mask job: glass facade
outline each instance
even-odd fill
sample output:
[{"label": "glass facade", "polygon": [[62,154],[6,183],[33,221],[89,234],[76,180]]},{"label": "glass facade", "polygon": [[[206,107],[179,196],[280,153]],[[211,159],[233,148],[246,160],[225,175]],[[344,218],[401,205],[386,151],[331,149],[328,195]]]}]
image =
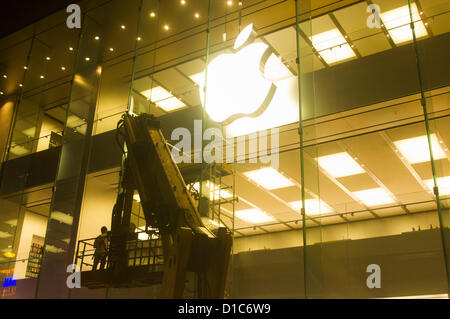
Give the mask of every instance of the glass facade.
[{"label": "glass facade", "polygon": [[[78,262],[79,242],[97,237],[102,226],[111,227],[111,214],[121,183],[122,151],[116,140],[116,126],[124,113],[153,115],[157,120],[206,225],[227,227],[233,234],[233,246],[225,296],[229,298],[341,298],[448,297],[450,264],[449,212],[450,176],[449,61],[450,2],[442,0],[311,1],[283,0],[169,0],[81,0],[82,23],[80,30],[66,27],[67,12],[58,12],[0,41],[0,154],[3,161],[0,176],[0,283],[11,277],[18,281],[15,287],[2,287],[2,298],[158,298],[160,285],[128,288],[69,289],[66,284],[68,266]],[[139,196],[135,193],[130,221],[140,232],[146,229]],[[93,268],[89,259],[84,270]],[[379,272],[381,281],[372,278]]]}]

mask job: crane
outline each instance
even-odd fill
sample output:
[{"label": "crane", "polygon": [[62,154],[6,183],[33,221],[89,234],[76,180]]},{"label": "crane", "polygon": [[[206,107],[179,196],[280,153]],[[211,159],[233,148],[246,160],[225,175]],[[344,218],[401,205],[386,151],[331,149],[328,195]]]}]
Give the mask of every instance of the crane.
[{"label": "crane", "polygon": [[164,262],[161,286],[161,298],[183,298],[187,273],[195,273],[197,280],[197,297],[202,298],[224,298],[224,294],[232,244],[232,236],[224,226],[214,232],[205,227],[194,200],[188,190],[178,167],[174,161],[159,124],[151,115],[143,114],[136,116],[126,113],[118,123],[117,136],[124,139],[126,157],[122,174],[122,188],[117,197],[112,214],[109,264],[110,280],[112,284],[118,286],[129,279],[129,272],[126,255],[126,238],[130,223],[130,214],[133,197],[136,189],[139,195],[147,226],[158,230],[162,244]]}]

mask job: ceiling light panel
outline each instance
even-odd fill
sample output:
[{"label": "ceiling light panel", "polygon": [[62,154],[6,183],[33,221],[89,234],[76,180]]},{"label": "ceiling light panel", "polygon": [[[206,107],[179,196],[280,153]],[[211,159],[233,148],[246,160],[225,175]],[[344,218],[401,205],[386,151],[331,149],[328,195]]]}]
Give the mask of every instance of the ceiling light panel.
[{"label": "ceiling light panel", "polygon": [[[399,44],[413,39],[413,35],[412,31],[410,27],[411,19],[410,13],[408,5],[407,5],[385,12],[381,12],[381,18],[392,39],[394,43]],[[414,23],[415,33],[417,38],[423,37],[428,34],[426,30],[425,26],[421,20],[416,4],[412,2],[411,6],[412,16]]]},{"label": "ceiling light panel", "polygon": [[[450,195],[450,176],[447,176],[443,177],[437,178],[437,183],[439,190],[439,195]],[[432,192],[434,187],[434,183],[433,179],[429,179],[424,181],[428,188],[429,188]]]},{"label": "ceiling light panel", "polygon": [[183,102],[178,99],[162,87],[155,87],[149,90],[141,91],[141,94],[161,108],[165,111],[169,112],[186,106]]},{"label": "ceiling light panel", "polygon": [[[210,200],[217,200],[220,198],[225,199],[233,197],[232,193],[231,193],[225,189],[220,189],[220,186],[217,185],[211,182],[207,181],[205,186],[209,189],[210,193]],[[200,191],[199,188],[199,182],[196,182],[192,187],[198,192]]]},{"label": "ceiling light panel", "polygon": [[7,232],[0,231],[0,239],[12,237],[12,234],[11,234]]},{"label": "ceiling light panel", "polygon": [[274,218],[261,210],[257,208],[253,208],[249,209],[241,210],[235,212],[235,216],[240,219],[249,223],[256,224],[257,224],[274,221]]},{"label": "ceiling light panel", "polygon": [[314,35],[310,38],[314,47],[319,53],[324,60],[329,64],[335,63],[356,56],[354,52],[349,45],[338,29],[334,29]]},{"label": "ceiling light panel", "polygon": [[387,191],[382,188],[372,188],[374,189],[369,189],[353,192],[353,195],[361,201],[361,202],[370,207],[375,206],[390,204],[394,203],[395,201]]},{"label": "ceiling light panel", "polygon": [[318,162],[321,168],[325,170],[329,174],[335,178],[365,173],[365,170],[346,152],[338,153],[320,157],[318,158]]},{"label": "ceiling light panel", "polygon": [[[414,164],[423,162],[430,161],[428,142],[427,135],[420,136],[396,141],[393,142],[397,148],[410,164]],[[435,134],[431,134],[430,137],[434,160],[439,159],[446,158],[446,155],[443,150]]]},{"label": "ceiling light panel", "polygon": [[167,99],[156,102],[154,103],[165,111],[170,112],[168,111],[173,111],[175,110],[183,107],[186,106],[183,102],[178,99],[174,97]]},{"label": "ceiling light panel", "polygon": [[[306,199],[305,202],[305,206],[306,214],[308,215],[312,215],[323,214],[333,212],[333,209],[327,204],[323,201],[318,199]],[[290,202],[289,205],[295,210],[299,212],[301,212],[300,211],[302,207],[302,201],[293,201],[295,202]]]},{"label": "ceiling light panel", "polygon": [[245,172],[244,175],[255,182],[263,187],[268,190],[270,190],[294,186],[295,184],[276,170],[271,167],[267,167],[261,169]]}]

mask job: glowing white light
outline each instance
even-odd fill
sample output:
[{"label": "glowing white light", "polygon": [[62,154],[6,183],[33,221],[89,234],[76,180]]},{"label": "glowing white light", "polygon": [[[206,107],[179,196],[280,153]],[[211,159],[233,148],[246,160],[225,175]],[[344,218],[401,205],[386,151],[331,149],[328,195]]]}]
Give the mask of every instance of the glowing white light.
[{"label": "glowing white light", "polygon": [[[313,215],[329,213],[333,211],[333,209],[327,204],[324,201],[316,199],[306,199],[305,202],[305,206],[306,206],[305,210],[307,215]],[[302,207],[302,201],[295,201],[289,203],[292,208],[297,211],[300,212],[300,211]]]},{"label": "glowing white light", "polygon": [[72,225],[73,221],[73,216],[57,211],[53,211],[51,214],[50,218],[56,220],[60,222],[68,225]]},{"label": "glowing white light", "polygon": [[140,92],[159,107],[166,111],[172,111],[181,108],[185,106],[185,104],[170,93],[166,90],[161,87],[156,87],[151,89]]},{"label": "glowing white light", "polygon": [[372,188],[374,189],[370,189],[353,192],[353,196],[354,195],[362,202],[366,205],[369,206],[375,206],[389,204],[394,203],[395,201],[390,195],[390,194],[383,189],[381,188]]},{"label": "glowing white light", "polygon": [[271,167],[267,167],[261,169],[245,172],[244,175],[263,187],[269,190],[293,186],[296,185],[287,178],[278,172],[278,171]]},{"label": "glowing white light", "polygon": [[318,158],[318,162],[321,167],[329,174],[336,178],[353,175],[360,174],[365,172],[363,168],[346,152],[341,152],[343,153],[338,153],[320,157]]},{"label": "glowing white light", "polygon": [[240,113],[249,114],[257,110],[263,103],[271,87],[272,83],[263,77],[259,66],[261,57],[268,47],[265,43],[254,43],[245,47],[235,54],[223,54],[214,59],[208,67],[207,92],[207,100],[206,111],[215,122],[222,122],[231,115]]},{"label": "glowing white light", "polygon": [[189,76],[198,86],[202,88],[204,87],[205,78],[205,74],[204,72],[200,72]]},{"label": "glowing white light", "polygon": [[171,94],[166,90],[161,87],[154,87],[154,88],[140,92],[146,97],[153,102],[158,101],[172,97],[172,94]]},{"label": "glowing white light", "polygon": [[325,61],[330,64],[353,57],[356,55],[338,29],[333,29],[313,36],[312,35],[311,40],[314,47]]},{"label": "glowing white light", "polygon": [[174,97],[168,99],[159,101],[155,103],[158,106],[164,110],[168,112],[171,111],[181,108],[185,106],[185,104],[176,98]]},{"label": "glowing white light", "polygon": [[[207,181],[205,186],[209,189],[210,195],[210,200],[219,200],[220,198],[225,199],[230,198],[234,195],[225,189],[220,189],[220,186],[217,185],[209,181]],[[193,187],[197,192],[201,191],[199,189],[199,182],[196,182],[193,186]]]},{"label": "glowing white light", "polygon": [[[450,176],[447,176],[443,177],[437,178],[437,183],[439,190],[439,194],[442,195],[450,195]],[[434,183],[433,179],[429,179],[424,181],[428,188],[432,191],[434,187]]]},{"label": "glowing white light", "polygon": [[[143,232],[139,232],[138,235],[138,240],[149,240],[150,238],[150,237],[147,233]],[[136,231],[138,231],[137,229]]]},{"label": "glowing white light", "polygon": [[[297,80],[270,50],[269,46],[261,42],[256,42],[244,45],[249,42],[253,27],[249,25],[241,33],[236,40],[235,47],[239,49],[235,54],[226,53],[219,55],[210,62],[208,66],[207,93],[205,110],[213,120],[224,124],[227,138],[244,135],[258,131],[291,123],[298,121],[298,97]],[[203,71],[189,77],[199,85],[199,94],[203,104],[205,100],[204,95],[205,79]],[[269,53],[269,57],[262,67],[262,57]]]},{"label": "glowing white light", "polygon": [[238,49],[239,48],[244,44],[246,43],[252,33],[253,29],[253,24],[250,24],[247,26],[240,32],[235,41],[234,48],[234,49]]},{"label": "glowing white light", "polygon": [[[407,160],[408,162],[412,164],[430,161],[430,155],[427,136],[424,135],[416,137],[402,140],[395,141],[394,143],[401,153]],[[442,149],[440,144],[435,134],[431,134],[430,136],[434,159],[439,159],[446,158],[446,155]]]},{"label": "glowing white light", "polygon": [[274,218],[266,213],[257,208],[251,208],[253,209],[248,209],[236,211],[235,214],[236,217],[244,221],[251,223],[256,224],[274,221]]},{"label": "glowing white light", "polygon": [[277,56],[273,55],[271,55],[267,61],[265,66],[264,73],[264,77],[267,79],[275,82],[284,79],[288,78],[293,76],[293,75]]},{"label": "glowing white light", "polygon": [[[385,12],[381,13],[381,17],[393,41],[397,44],[408,41],[413,39],[413,34],[411,28],[410,29],[411,18],[408,5],[407,5]],[[426,29],[420,17],[416,4],[412,2],[411,7],[412,15],[412,19],[414,22],[415,33],[417,38],[419,38],[427,35]]]}]

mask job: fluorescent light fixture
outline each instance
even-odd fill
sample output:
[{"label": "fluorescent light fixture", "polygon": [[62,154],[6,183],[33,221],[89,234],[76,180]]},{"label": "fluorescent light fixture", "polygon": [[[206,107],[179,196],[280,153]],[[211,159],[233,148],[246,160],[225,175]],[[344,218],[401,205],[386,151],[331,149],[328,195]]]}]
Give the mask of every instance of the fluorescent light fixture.
[{"label": "fluorescent light fixture", "polygon": [[[217,185],[211,182],[207,181],[206,184],[210,192],[210,200],[214,200],[214,192],[215,194],[215,200],[219,200],[219,196],[223,199],[230,198],[233,196],[230,192],[224,189],[219,189],[221,188]],[[196,182],[193,186],[193,188],[199,192],[199,182]]]},{"label": "fluorescent light fixture", "polygon": [[72,114],[67,117],[67,122],[66,120],[67,126],[67,127],[71,128],[76,127],[81,125],[86,124],[84,120],[77,116]]},{"label": "fluorescent light fixture", "polygon": [[141,92],[145,97],[167,112],[175,110],[185,106],[185,104],[170,93],[162,87],[154,87],[154,88],[147,90]]},{"label": "fluorescent light fixture", "polygon": [[269,190],[293,186],[296,185],[287,178],[278,172],[278,171],[271,167],[267,167],[261,169],[245,172],[244,175],[266,189]]},{"label": "fluorescent light fixture", "polygon": [[30,150],[23,146],[12,143],[11,145],[10,152],[15,155],[20,156],[30,153]]},{"label": "fluorescent light fixture", "polygon": [[50,218],[56,220],[60,222],[68,225],[72,225],[73,221],[73,216],[58,211],[54,211],[53,213],[52,211]]},{"label": "fluorescent light fixture", "polygon": [[172,95],[166,90],[161,87],[154,87],[154,88],[140,92],[146,97],[153,102],[158,101],[172,97]]},{"label": "fluorescent light fixture", "polygon": [[[443,177],[437,178],[437,183],[439,190],[439,194],[442,195],[450,195],[450,176],[447,176]],[[433,191],[434,183],[433,179],[429,179],[424,181],[428,188],[432,191]]]},{"label": "fluorescent light fixture", "polygon": [[19,220],[15,219],[11,219],[11,220],[6,221],[3,223],[10,225],[12,227],[18,226],[17,225],[17,221]]},{"label": "fluorescent light fixture", "polygon": [[[400,7],[383,13],[381,13],[381,18],[389,33],[393,41],[397,44],[412,40],[413,36],[411,28],[410,29],[411,18],[408,5]],[[419,38],[427,35],[426,29],[420,17],[416,4],[412,2],[411,6],[412,12],[412,18],[414,22],[415,33],[417,38]]]},{"label": "fluorescent light fixture", "polygon": [[138,233],[138,240],[149,240],[150,238],[150,237],[147,233],[143,232],[139,232],[141,233]]},{"label": "fluorescent light fixture", "polygon": [[0,238],[5,238],[12,237],[12,234],[11,234],[7,232],[0,231]]},{"label": "fluorescent light fixture", "polygon": [[178,99],[174,97],[167,99],[156,102],[154,103],[158,106],[164,110],[168,112],[168,111],[172,111],[183,107],[186,105]]},{"label": "fluorescent light fixture", "polygon": [[[401,153],[407,160],[409,163],[414,164],[423,162],[430,161],[428,142],[427,135],[420,136],[396,141],[393,141],[395,145]],[[430,137],[434,160],[439,159],[446,158],[446,155],[442,149],[440,144],[435,134],[431,134]]]},{"label": "fluorescent light fixture", "polygon": [[274,218],[266,213],[257,208],[252,208],[250,209],[240,210],[235,212],[235,216],[240,219],[247,222],[256,224],[274,221]]},{"label": "fluorescent light fixture", "polygon": [[22,133],[23,133],[29,137],[32,138],[34,137],[36,129],[36,127],[31,127],[27,129],[22,131]]},{"label": "fluorescent light fixture", "polygon": [[321,167],[329,174],[336,178],[353,175],[364,173],[366,171],[346,152],[338,153],[320,157],[318,158],[318,162]]},{"label": "fluorescent light fixture", "polygon": [[65,250],[61,248],[54,246],[55,245],[46,244],[45,249],[46,251],[54,253],[61,253],[65,252]]},{"label": "fluorescent light fixture", "polygon": [[[333,212],[333,209],[327,204],[324,201],[316,199],[306,199],[305,202],[306,209],[306,214],[308,215],[312,215],[323,214]],[[299,212],[301,212],[300,211],[302,207],[302,201],[293,201],[295,202],[290,202],[289,205],[295,210]]]},{"label": "fluorescent light fixture", "polygon": [[355,56],[355,53],[337,28],[325,32],[314,35],[310,38],[314,47],[319,53],[322,58],[329,64],[335,63]]},{"label": "fluorescent light fixture", "polygon": [[369,206],[376,206],[381,205],[390,204],[395,202],[388,192],[387,192],[382,188],[372,188],[374,189],[369,189],[353,192],[353,196],[354,195],[362,202],[366,205]]}]

